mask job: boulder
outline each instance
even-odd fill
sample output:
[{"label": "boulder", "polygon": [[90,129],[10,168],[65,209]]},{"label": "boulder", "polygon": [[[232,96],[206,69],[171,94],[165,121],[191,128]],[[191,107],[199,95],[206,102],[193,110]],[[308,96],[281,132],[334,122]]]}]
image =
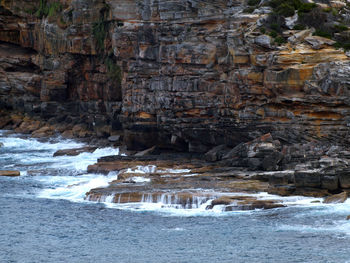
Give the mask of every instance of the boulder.
[{"label": "boulder", "polygon": [[283,154],[279,152],[275,151],[271,153],[267,155],[266,155],[262,161],[262,169],[266,171],[273,171],[278,169],[278,165],[281,161],[283,158]]},{"label": "boulder", "polygon": [[111,135],[113,136],[109,136],[108,139],[109,142],[119,142],[121,137],[120,135]]},{"label": "boulder", "polygon": [[223,159],[230,159],[236,157],[245,157],[247,156],[246,145],[245,143],[241,143],[237,145],[231,150],[226,154],[223,157]]},{"label": "boulder", "polygon": [[348,1],[341,1],[335,0],[331,0],[330,3],[331,7],[336,8],[341,8],[346,7],[347,3],[346,2]]},{"label": "boulder", "polygon": [[80,154],[84,152],[90,152],[90,153],[94,152],[97,148],[98,147],[84,147],[80,148],[68,149],[60,150],[56,151],[53,156],[55,157],[58,156],[65,156],[63,155],[71,156],[75,156]]},{"label": "boulder", "polygon": [[296,33],[288,38],[288,42],[289,42],[293,44],[295,44],[302,41],[307,37],[311,35],[315,30],[313,29],[305,29],[307,30],[303,30]]},{"label": "boulder", "polygon": [[36,130],[32,133],[32,137],[37,138],[41,138],[50,136],[54,134],[54,128],[48,125],[42,127],[37,130]]},{"label": "boulder", "polygon": [[8,116],[1,116],[0,121],[0,129],[2,129],[7,126],[7,125],[11,123],[11,118]]},{"label": "boulder", "polygon": [[212,201],[211,205],[213,206],[218,205],[228,205],[233,203],[234,201],[231,197],[227,197],[223,196],[223,197],[218,198]]},{"label": "boulder", "polygon": [[20,176],[20,172],[19,171],[7,170],[3,170],[1,171],[0,172],[0,176],[6,176],[13,177]]},{"label": "boulder", "polygon": [[286,206],[282,205],[284,204],[278,203],[274,200],[257,200],[253,201],[247,200],[249,201],[242,201],[237,203],[237,205],[230,205],[225,208],[225,211],[229,211],[246,210],[265,209],[270,209],[284,207]]},{"label": "boulder", "polygon": [[70,139],[74,138],[73,131],[71,130],[66,130],[60,135],[65,138]]},{"label": "boulder", "polygon": [[262,163],[262,159],[260,158],[247,158],[247,163],[248,169],[252,171],[261,170]]},{"label": "boulder", "polygon": [[285,18],[285,24],[289,29],[293,29],[297,22],[299,17],[298,18],[298,13],[296,12],[294,16],[288,17]]},{"label": "boulder", "polygon": [[223,160],[231,160],[231,165],[234,166],[248,167],[250,171],[251,170],[260,170],[271,171],[279,169],[278,164],[280,163],[284,156],[281,152],[281,145],[280,141],[273,139],[270,133],[268,133],[252,141],[245,143],[239,144],[230,151],[223,156]]},{"label": "boulder", "polygon": [[345,192],[344,192],[330,196],[326,198],[324,198],[326,199],[322,202],[327,204],[332,203],[343,203],[347,200],[348,194]]},{"label": "boulder", "polygon": [[3,147],[4,145],[1,141],[0,143],[0,147]]},{"label": "boulder", "polygon": [[226,145],[222,144],[222,145],[217,146],[213,148],[204,155],[205,159],[208,161],[214,162],[222,159],[223,155],[227,152],[226,148],[227,149]]},{"label": "boulder", "polygon": [[254,41],[255,43],[256,44],[263,47],[268,48],[272,48],[272,43],[273,41],[271,37],[267,35],[259,35],[261,36],[257,36]]},{"label": "boulder", "polygon": [[323,45],[327,45],[331,46],[335,44],[336,42],[336,41],[326,38],[318,36],[309,36],[304,39],[307,43],[311,45],[313,49],[320,49]]}]

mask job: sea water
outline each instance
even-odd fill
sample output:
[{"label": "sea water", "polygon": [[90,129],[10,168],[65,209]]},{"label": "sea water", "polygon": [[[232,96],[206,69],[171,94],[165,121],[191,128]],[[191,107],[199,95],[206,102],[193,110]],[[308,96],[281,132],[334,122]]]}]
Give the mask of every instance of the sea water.
[{"label": "sea water", "polygon": [[[131,262],[270,262],[350,262],[350,222],[345,219],[350,213],[350,203],[327,205],[313,202],[321,199],[298,197],[288,197],[282,198],[285,208],[236,212],[223,212],[221,208],[209,211],[200,203],[193,209],[181,209],[177,207],[164,205],[167,199],[162,197],[155,203],[145,202],[137,204],[110,204],[111,199],[107,197],[102,203],[90,202],[84,199],[85,193],[92,188],[107,186],[109,181],[117,179],[119,173],[113,172],[108,175],[88,174],[85,169],[100,157],[106,155],[119,154],[119,150],[112,148],[97,149],[94,153],[83,153],[77,156],[67,156],[53,157],[53,153],[57,150],[84,146],[84,144],[69,140],[58,138],[43,142],[17,134],[9,134],[5,131],[0,131],[0,142],[4,144],[0,149],[0,170],[21,170],[21,177],[0,177],[0,262]],[[148,169],[155,169],[151,167],[137,167],[140,175],[136,180],[142,183],[149,182],[141,176]],[[275,199],[276,197],[264,193],[254,194],[260,199]]]}]

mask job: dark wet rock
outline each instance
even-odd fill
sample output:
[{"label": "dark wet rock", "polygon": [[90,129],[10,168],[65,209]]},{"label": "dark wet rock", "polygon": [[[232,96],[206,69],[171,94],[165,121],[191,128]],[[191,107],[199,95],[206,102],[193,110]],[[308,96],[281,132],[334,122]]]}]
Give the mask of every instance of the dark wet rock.
[{"label": "dark wet rock", "polygon": [[338,175],[339,177],[339,179],[340,187],[344,189],[345,188],[350,188],[350,169],[347,169],[340,171]]},{"label": "dark wet rock", "polygon": [[204,155],[205,159],[208,161],[213,162],[221,160],[223,157],[228,151],[228,149],[226,145],[224,144],[217,146],[213,148]]},{"label": "dark wet rock", "polygon": [[296,189],[295,185],[289,184],[285,184],[287,185],[277,185],[269,186],[268,191],[269,194],[273,194],[283,196],[289,196],[294,194]]},{"label": "dark wet rock", "polygon": [[295,185],[297,188],[304,187],[319,188],[321,185],[321,176],[318,170],[308,170],[306,171],[296,171],[294,175]]},{"label": "dark wet rock", "polygon": [[119,135],[112,135],[114,136],[109,136],[108,139],[108,141],[112,142],[116,143],[114,142],[119,142],[121,138],[121,136]]},{"label": "dark wet rock", "polygon": [[332,176],[326,175],[322,175],[321,178],[321,187],[328,190],[333,191],[339,189],[339,180],[338,176],[334,175]]},{"label": "dark wet rock", "polygon": [[63,155],[71,156],[75,156],[85,152],[90,152],[90,153],[94,152],[97,148],[98,147],[83,147],[81,148],[68,149],[60,150],[56,151],[53,156],[55,157],[58,156],[65,156]]},{"label": "dark wet rock", "polygon": [[269,184],[272,185],[286,185],[292,180],[290,179],[294,176],[294,172],[293,174],[289,173],[279,172],[281,173],[276,173],[270,174],[268,178],[269,180]]},{"label": "dark wet rock", "polygon": [[0,176],[4,176],[15,177],[20,176],[20,171],[4,170],[0,170]]},{"label": "dark wet rock", "polygon": [[284,207],[286,206],[280,203],[276,203],[276,200],[256,200],[251,202],[249,201],[243,201],[239,202],[235,205],[230,205],[226,207],[225,206],[225,211],[229,211],[246,210],[265,209],[270,209]]},{"label": "dark wet rock", "polygon": [[281,144],[278,140],[274,140],[270,133],[262,136],[252,141],[245,143],[240,144],[235,147],[230,151],[223,156],[223,163],[228,164],[232,166],[237,166],[246,167],[250,170],[254,171],[259,170],[270,171],[274,171],[279,169],[279,165],[284,157],[281,151]]},{"label": "dark wet rock", "polygon": [[276,151],[266,155],[263,159],[261,164],[262,166],[262,170],[267,171],[273,171],[278,170],[279,166],[278,165],[281,161],[283,158],[283,154],[279,152]]},{"label": "dark wet rock", "polygon": [[324,198],[326,199],[322,202],[327,204],[334,203],[343,203],[347,200],[348,196],[347,192],[344,192],[337,194]]},{"label": "dark wet rock", "polygon": [[211,204],[212,206],[219,205],[228,205],[234,202],[234,198],[228,197],[222,197],[218,198],[212,201]]}]

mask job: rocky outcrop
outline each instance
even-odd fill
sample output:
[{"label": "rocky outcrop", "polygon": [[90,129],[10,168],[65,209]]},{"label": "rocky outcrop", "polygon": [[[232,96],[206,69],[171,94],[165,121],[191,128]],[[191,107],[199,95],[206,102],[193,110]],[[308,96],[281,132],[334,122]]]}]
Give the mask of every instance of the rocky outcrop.
[{"label": "rocky outcrop", "polygon": [[282,200],[266,200],[254,195],[260,192],[266,192],[268,189],[268,183],[263,180],[257,180],[258,177],[263,178],[264,176],[258,173],[253,174],[241,169],[230,167],[225,167],[206,164],[200,159],[185,157],[172,158],[154,155],[152,156],[131,156],[127,157],[119,156],[113,156],[101,158],[97,164],[89,167],[89,172],[117,172],[118,176],[116,180],[111,181],[107,187],[91,189],[86,195],[86,200],[98,202],[108,202],[120,204],[127,203],[158,203],[164,207],[171,207],[189,209],[201,208],[206,210],[219,209],[226,211],[265,209],[284,207]]},{"label": "rocky outcrop", "polygon": [[[326,21],[330,15],[321,8],[332,7],[344,20],[350,12],[345,5],[329,6],[321,1],[307,7],[322,6],[308,16],[299,12],[285,20],[288,24],[277,33],[272,30],[271,14],[275,7],[264,6],[263,2],[247,9],[247,0],[176,0],[172,1],[124,0],[67,1],[57,0],[25,1],[3,0],[0,7],[0,127],[31,134],[37,138],[59,134],[68,138],[106,138],[110,144],[126,143],[128,150],[139,151],[136,157],[114,156],[101,158],[96,164],[89,166],[89,172],[108,173],[112,171],[124,172],[135,166],[155,166],[166,169],[175,168],[188,169],[201,176],[175,177],[179,182],[173,181],[175,190],[195,185],[204,189],[228,189],[232,191],[266,191],[282,195],[299,194],[315,196],[325,196],[350,190],[349,143],[349,123],[350,109],[349,92],[350,60],[345,50],[336,48],[350,46],[348,27],[336,21]],[[119,182],[105,190],[96,190],[90,193],[97,201],[100,192],[129,193],[137,199],[155,192],[146,187],[141,190],[124,189]],[[327,27],[332,26],[333,40],[317,35],[320,18]],[[272,204],[251,201],[246,207],[268,207]],[[187,152],[186,156],[159,154],[169,150]],[[137,184],[133,177],[123,174],[126,184]],[[162,192],[164,179],[150,186]],[[297,21],[304,21],[308,27],[298,29]],[[161,177],[153,171],[147,172],[149,177]]]},{"label": "rocky outcrop", "polygon": [[20,172],[18,171],[4,170],[0,170],[0,176],[2,176],[15,177],[20,176]]},{"label": "rocky outcrop", "polygon": [[[271,37],[261,33],[259,27],[269,10],[266,6],[255,10],[253,14],[245,13],[246,2],[237,0],[203,1],[151,1],[141,0],[116,2],[107,0],[87,1],[20,1],[9,0],[1,2],[0,67],[0,107],[18,111],[31,116],[38,116],[52,124],[57,123],[61,124],[66,137],[79,137],[123,135],[124,142],[131,149],[143,149],[157,145],[161,147],[193,152],[205,152],[218,145],[234,146],[254,139],[269,132],[283,144],[302,143],[312,140],[337,144],[348,144],[348,122],[349,108],[348,79],[350,68],[349,60],[345,53],[332,47],[333,42],[319,37],[312,36],[312,30],[296,31],[291,30],[282,32],[289,43],[278,46]],[[277,164],[265,164],[274,168]]]},{"label": "rocky outcrop", "polygon": [[327,197],[324,201],[324,203],[343,203],[347,200],[348,194],[346,192],[342,192],[342,193],[334,195]]},{"label": "rocky outcrop", "polygon": [[71,156],[76,156],[80,154],[85,152],[89,152],[89,153],[93,152],[98,148],[96,147],[81,147],[83,148],[66,149],[56,151],[53,155],[53,157],[60,156],[66,156],[64,155]]}]

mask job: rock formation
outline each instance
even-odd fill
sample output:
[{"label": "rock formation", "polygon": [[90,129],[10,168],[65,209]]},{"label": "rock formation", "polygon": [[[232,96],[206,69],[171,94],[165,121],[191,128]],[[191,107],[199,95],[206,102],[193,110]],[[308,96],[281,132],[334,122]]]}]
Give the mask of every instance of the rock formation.
[{"label": "rock formation", "polygon": [[[344,51],[333,47],[334,41],[312,35],[312,29],[283,31],[283,36],[289,42],[281,45],[259,27],[271,11],[269,7],[257,5],[252,14],[246,12],[247,2],[242,0],[177,0],[173,1],[145,0],[54,1],[50,0],[32,1],[2,0],[0,10],[0,102],[1,108],[40,118],[51,124],[61,124],[66,135],[76,137],[122,135],[129,149],[144,149],[156,144],[160,147],[193,152],[205,152],[218,145],[225,145],[232,148],[240,143],[250,141],[268,132],[283,144],[314,142],[348,145],[349,105],[349,84],[350,62]],[[3,121],[7,125],[17,128],[21,122]],[[336,10],[340,13],[347,9],[343,5]],[[37,135],[45,134],[46,129]]]}]

